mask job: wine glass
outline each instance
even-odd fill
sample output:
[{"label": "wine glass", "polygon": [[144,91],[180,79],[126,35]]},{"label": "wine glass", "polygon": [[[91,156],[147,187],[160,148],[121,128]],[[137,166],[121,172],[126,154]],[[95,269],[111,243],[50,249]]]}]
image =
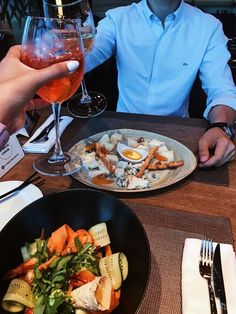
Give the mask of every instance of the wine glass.
[{"label": "wine glass", "polygon": [[29,16],[26,20],[22,38],[21,59],[23,63],[35,69],[41,69],[58,62],[70,60],[77,60],[80,64],[77,70],[65,77],[53,80],[38,90],[37,93],[41,98],[51,103],[54,116],[55,126],[55,146],[53,154],[50,153],[36,160],[33,165],[36,171],[44,175],[55,176],[63,176],[71,174],[77,171],[81,165],[81,161],[79,157],[68,153],[63,153],[60,142],[59,129],[59,123],[61,103],[70,98],[76,91],[79,87],[83,76],[84,68],[84,57],[83,46],[80,31],[80,19],[61,19],[38,17],[33,17]]},{"label": "wine glass", "polygon": [[[70,18],[81,18],[81,34],[84,47],[85,54],[89,53],[92,49],[94,44],[96,30],[95,27],[93,16],[88,0],[79,0],[75,1],[71,0],[43,0],[43,8],[45,17]],[[107,101],[104,95],[93,91],[88,92],[86,86],[85,81],[86,80],[82,79],[81,86],[81,93],[75,95],[68,103],[67,107],[70,113],[74,116],[82,118],[87,118],[96,116],[102,113],[106,109],[107,105]]]}]

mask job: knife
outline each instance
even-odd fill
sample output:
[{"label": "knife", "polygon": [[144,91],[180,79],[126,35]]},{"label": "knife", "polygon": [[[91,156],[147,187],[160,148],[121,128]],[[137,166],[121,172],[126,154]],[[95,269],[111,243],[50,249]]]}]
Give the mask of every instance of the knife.
[{"label": "knife", "polygon": [[[54,126],[54,120],[46,126],[39,134],[40,135],[38,135],[32,140],[29,142],[32,143],[37,142],[41,140],[46,136],[48,135],[51,130]],[[62,119],[61,117],[59,121],[62,121]]]},{"label": "knife", "polygon": [[223,275],[222,268],[221,259],[220,244],[218,243],[214,252],[213,265],[213,276],[214,288],[216,297],[220,299],[222,314],[226,314],[228,313],[227,310],[226,297],[225,292]]}]

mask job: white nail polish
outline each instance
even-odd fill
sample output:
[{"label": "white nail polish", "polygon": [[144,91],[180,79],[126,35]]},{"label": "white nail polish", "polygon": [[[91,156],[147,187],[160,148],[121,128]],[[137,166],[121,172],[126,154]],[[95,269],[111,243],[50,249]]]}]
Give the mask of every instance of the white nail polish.
[{"label": "white nail polish", "polygon": [[76,70],[79,66],[79,62],[77,61],[70,61],[67,63],[67,67],[70,72],[72,72]]}]

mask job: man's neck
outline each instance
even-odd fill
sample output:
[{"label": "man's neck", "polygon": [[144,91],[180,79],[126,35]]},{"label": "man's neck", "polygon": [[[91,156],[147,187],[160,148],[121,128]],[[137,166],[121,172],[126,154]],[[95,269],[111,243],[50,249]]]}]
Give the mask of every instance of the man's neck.
[{"label": "man's neck", "polygon": [[152,12],[159,17],[163,24],[164,24],[165,18],[170,14],[174,12],[179,6],[181,2],[181,0],[147,0],[148,5]]}]

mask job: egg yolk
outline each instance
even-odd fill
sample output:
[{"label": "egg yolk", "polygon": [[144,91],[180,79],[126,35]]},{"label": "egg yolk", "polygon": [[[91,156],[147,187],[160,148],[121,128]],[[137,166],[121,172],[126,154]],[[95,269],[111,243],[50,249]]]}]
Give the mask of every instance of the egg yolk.
[{"label": "egg yolk", "polygon": [[139,152],[131,150],[132,149],[125,149],[127,150],[123,150],[122,152],[124,156],[132,160],[138,160],[142,158],[142,156]]}]

